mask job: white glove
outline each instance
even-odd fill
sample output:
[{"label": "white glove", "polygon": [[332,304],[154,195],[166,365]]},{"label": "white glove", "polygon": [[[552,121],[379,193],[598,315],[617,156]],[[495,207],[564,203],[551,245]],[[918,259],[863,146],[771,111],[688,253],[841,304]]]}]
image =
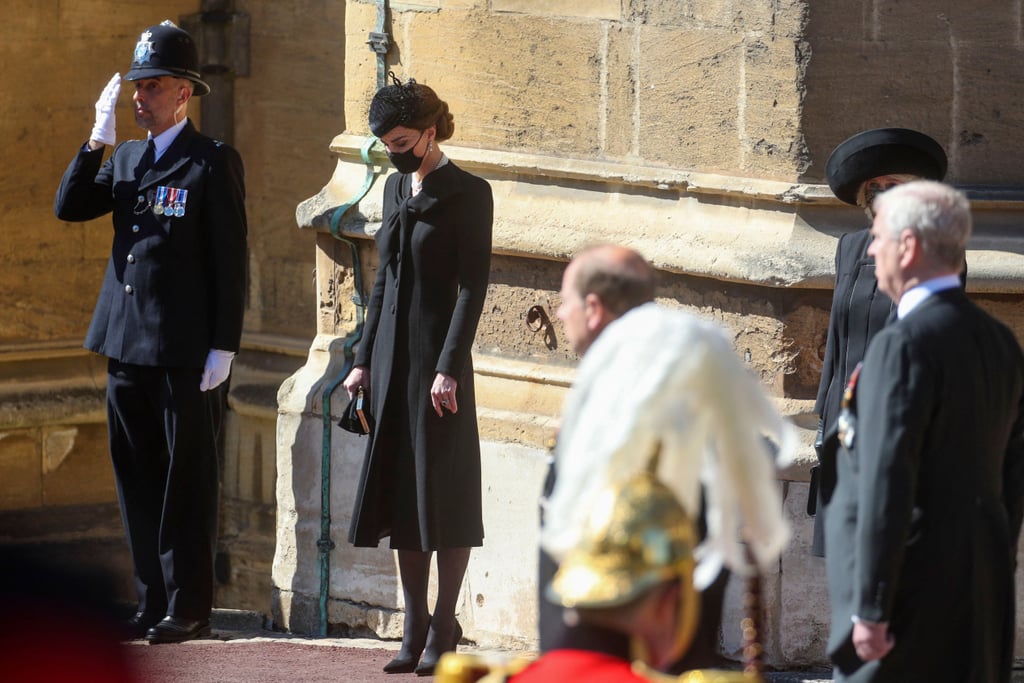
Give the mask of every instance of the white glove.
[{"label": "white glove", "polygon": [[231,364],[235,353],[216,349],[211,349],[206,360],[200,386],[200,391],[206,391],[214,389],[226,380],[230,373]]},{"label": "white glove", "polygon": [[115,73],[103,90],[95,105],[96,118],[90,139],[105,145],[113,145],[116,139],[115,130],[115,109],[121,86],[121,78],[120,73]]}]

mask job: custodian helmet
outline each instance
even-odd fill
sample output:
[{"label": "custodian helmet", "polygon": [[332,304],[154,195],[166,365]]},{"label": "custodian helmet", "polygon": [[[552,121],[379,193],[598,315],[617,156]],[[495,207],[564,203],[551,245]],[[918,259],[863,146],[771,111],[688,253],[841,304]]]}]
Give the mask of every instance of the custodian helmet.
[{"label": "custodian helmet", "polygon": [[207,95],[211,88],[200,78],[197,48],[191,35],[171,22],[167,20],[143,30],[136,45],[130,69],[125,76],[125,80],[131,81],[162,76],[171,76],[188,79],[194,83],[194,94],[198,96]]}]

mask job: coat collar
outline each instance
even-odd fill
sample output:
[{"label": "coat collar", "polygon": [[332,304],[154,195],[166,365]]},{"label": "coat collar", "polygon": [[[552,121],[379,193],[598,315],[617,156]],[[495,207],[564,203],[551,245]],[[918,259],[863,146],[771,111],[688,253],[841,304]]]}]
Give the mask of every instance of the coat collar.
[{"label": "coat collar", "polygon": [[[173,173],[183,165],[191,161],[190,157],[186,154],[193,141],[198,134],[190,119],[185,126],[159,159],[143,176],[140,181],[139,190],[141,191],[159,183],[163,179]],[[145,150],[145,143],[134,146],[140,150],[135,159],[136,163]]]},{"label": "coat collar", "polygon": [[428,212],[435,206],[453,195],[460,193],[463,189],[462,172],[453,162],[449,161],[448,163],[427,175],[424,179],[421,191],[415,197],[409,197],[411,190],[411,174],[402,178],[401,185],[403,195],[408,196],[407,204],[410,212],[421,214]]}]

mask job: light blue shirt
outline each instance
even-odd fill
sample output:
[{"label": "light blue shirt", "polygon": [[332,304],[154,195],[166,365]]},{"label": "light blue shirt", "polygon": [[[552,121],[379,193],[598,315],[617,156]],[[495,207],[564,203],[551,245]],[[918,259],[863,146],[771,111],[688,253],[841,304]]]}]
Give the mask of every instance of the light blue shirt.
[{"label": "light blue shirt", "polygon": [[960,275],[950,274],[951,275],[940,276],[926,281],[907,291],[900,299],[897,309],[897,318],[902,319],[929,297],[935,293],[961,286]]},{"label": "light blue shirt", "polygon": [[148,136],[148,139],[153,139],[155,149],[154,151],[155,155],[154,162],[160,158],[164,152],[173,142],[181,131],[186,125],[188,120],[187,117],[182,120],[157,136],[156,137]]}]

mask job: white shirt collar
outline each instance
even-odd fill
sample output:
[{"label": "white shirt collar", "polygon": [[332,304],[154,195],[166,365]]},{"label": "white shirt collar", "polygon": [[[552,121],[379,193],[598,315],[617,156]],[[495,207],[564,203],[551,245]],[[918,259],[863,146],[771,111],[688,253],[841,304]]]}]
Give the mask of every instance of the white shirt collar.
[{"label": "white shirt collar", "polygon": [[149,135],[149,139],[153,139],[155,148],[155,160],[159,159],[167,148],[171,145],[181,131],[186,125],[188,121],[187,117],[181,121],[174,125],[155,137]]},{"label": "white shirt collar", "polygon": [[935,293],[956,287],[961,287],[960,275],[950,274],[928,280],[907,291],[900,299],[897,309],[897,315],[899,319],[903,318],[929,297]]}]

